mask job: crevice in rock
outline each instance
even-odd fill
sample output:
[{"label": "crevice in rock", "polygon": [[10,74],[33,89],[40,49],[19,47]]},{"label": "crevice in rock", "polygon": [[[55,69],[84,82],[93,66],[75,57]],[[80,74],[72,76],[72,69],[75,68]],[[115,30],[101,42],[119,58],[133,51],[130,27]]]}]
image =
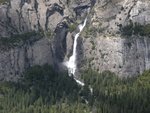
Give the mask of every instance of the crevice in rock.
[{"label": "crevice in rock", "polygon": [[37,27],[38,25],[38,30],[42,29],[41,28],[39,20],[38,11],[38,5],[39,5],[37,1],[38,0],[34,0],[34,7],[36,12],[37,20],[38,18],[37,25],[38,23]]},{"label": "crevice in rock", "polygon": [[24,48],[24,62],[25,60],[24,66],[25,70],[29,68],[30,66],[30,64],[28,56],[28,46],[25,45]]},{"label": "crevice in rock", "polygon": [[21,71],[19,63],[20,53],[20,47],[17,52],[17,64],[18,74],[20,74],[20,69]]},{"label": "crevice in rock", "polygon": [[56,12],[57,12],[61,15],[63,16],[64,15],[63,8],[56,3],[54,3],[51,7],[47,9],[46,14],[46,18],[45,29],[48,30],[48,23],[49,21],[48,22],[49,17],[55,13]]},{"label": "crevice in rock", "polygon": [[82,12],[87,9],[90,8],[90,5],[84,5],[82,6],[78,6],[73,9],[76,15],[76,17],[79,16],[81,16]]},{"label": "crevice in rock", "polygon": [[132,5],[127,13],[127,17],[126,17],[125,21],[129,19],[131,10],[133,9],[137,2],[138,1],[134,1],[133,5]]},{"label": "crevice in rock", "polygon": [[37,0],[34,0],[34,7],[36,11],[37,14],[38,12],[38,4]]}]

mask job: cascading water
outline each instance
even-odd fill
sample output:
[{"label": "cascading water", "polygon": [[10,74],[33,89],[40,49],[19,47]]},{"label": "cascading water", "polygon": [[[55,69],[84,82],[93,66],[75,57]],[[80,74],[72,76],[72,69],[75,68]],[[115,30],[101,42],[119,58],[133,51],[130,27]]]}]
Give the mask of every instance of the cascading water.
[{"label": "cascading water", "polygon": [[[74,79],[79,85],[84,86],[85,85],[84,82],[83,82],[79,80],[75,78],[77,77],[74,76],[77,68],[76,58],[77,56],[77,40],[80,34],[85,26],[87,21],[87,16],[82,24],[78,25],[79,31],[75,36],[74,40],[73,49],[73,53],[71,57],[68,59],[70,60],[64,63],[67,67],[68,69],[69,76],[72,76],[73,74],[74,78],[73,76]],[[89,88],[91,92],[91,95],[93,93],[93,89],[89,86]],[[83,96],[82,98],[86,101],[84,102],[88,103],[88,102]],[[88,13],[89,13],[90,9],[88,9]]]},{"label": "cascading water", "polygon": [[[85,26],[87,21],[87,18],[85,18],[84,23],[79,25],[78,28],[79,28],[79,32],[75,35],[73,49],[73,53],[71,57],[70,57],[68,62],[65,63],[66,67],[67,66],[69,74],[70,77],[73,73],[74,76],[76,71],[77,65],[76,67],[77,63],[76,65],[77,50],[76,51],[77,47],[77,40],[81,32]],[[80,83],[82,82],[76,80],[78,83],[83,85],[83,83]]]},{"label": "cascading water", "polygon": [[[77,47],[77,40],[79,36],[86,24],[87,20],[87,18],[85,18],[84,23],[79,25],[78,28],[79,28],[79,32],[75,35],[73,47],[73,53],[71,57],[70,57],[68,62],[65,63],[66,67],[67,66],[69,74],[69,76],[73,75],[74,77],[73,76],[74,79],[79,85],[84,86],[85,85],[84,82],[83,82],[79,80],[74,76],[77,68],[76,64],[77,65],[76,61],[77,53],[77,49],[76,51]],[[89,86],[89,88],[91,92],[91,95],[93,93],[93,89]],[[88,103],[88,102],[83,96],[82,98],[86,101],[84,102]]]}]

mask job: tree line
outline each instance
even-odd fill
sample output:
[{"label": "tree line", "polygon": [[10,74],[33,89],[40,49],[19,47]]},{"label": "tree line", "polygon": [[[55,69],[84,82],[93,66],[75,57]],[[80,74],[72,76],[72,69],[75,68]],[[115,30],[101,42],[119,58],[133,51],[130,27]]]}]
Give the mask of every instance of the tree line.
[{"label": "tree line", "polygon": [[[48,65],[42,66],[35,66],[29,69],[25,72],[23,77],[18,83],[6,82],[0,82],[0,113],[92,113],[149,113],[150,111],[150,71],[146,71],[141,75],[137,77],[131,78],[119,78],[113,73],[106,71],[102,73],[98,73],[90,69],[85,70],[87,71],[82,72],[81,76],[85,83],[84,87],[79,86],[71,76],[70,78],[66,72],[60,74],[55,71],[52,67]],[[93,92],[90,91],[90,88],[92,88]]]}]

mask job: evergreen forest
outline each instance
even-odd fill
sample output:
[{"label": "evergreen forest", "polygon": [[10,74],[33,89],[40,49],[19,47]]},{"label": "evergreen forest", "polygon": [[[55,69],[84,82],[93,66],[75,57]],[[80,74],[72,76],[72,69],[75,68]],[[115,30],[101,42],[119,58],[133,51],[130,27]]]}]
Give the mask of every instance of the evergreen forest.
[{"label": "evergreen forest", "polygon": [[106,71],[102,73],[98,73],[90,69],[83,71],[81,76],[85,84],[84,88],[77,84],[73,77],[69,77],[67,73],[57,73],[52,67],[48,65],[42,66],[35,66],[27,70],[24,74],[22,78],[20,78],[19,82],[0,82],[0,113],[150,113],[150,71],[145,71],[143,74],[133,78],[119,78],[113,73]]}]

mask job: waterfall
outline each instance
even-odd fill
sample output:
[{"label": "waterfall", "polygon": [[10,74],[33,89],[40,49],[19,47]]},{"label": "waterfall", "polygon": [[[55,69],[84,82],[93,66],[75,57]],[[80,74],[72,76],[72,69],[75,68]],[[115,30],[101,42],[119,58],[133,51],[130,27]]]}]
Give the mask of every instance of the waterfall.
[{"label": "waterfall", "polygon": [[[86,17],[83,23],[83,24],[78,25],[79,31],[75,36],[74,40],[73,49],[73,53],[71,57],[70,56],[68,63],[67,61],[65,65],[67,66],[69,74],[70,77],[73,73],[74,76],[76,71],[77,66],[75,65],[77,65],[76,61],[77,53],[77,40],[81,32],[85,26],[87,21],[87,19]],[[82,85],[84,84],[82,83],[81,83]]]},{"label": "waterfall", "polygon": [[[82,24],[78,25],[79,31],[75,36],[74,40],[73,49],[73,53],[71,57],[68,59],[70,60],[64,63],[65,65],[66,66],[67,66],[69,74],[69,76],[74,75],[75,75],[75,74],[77,67],[76,59],[77,55],[77,40],[80,34],[85,26],[87,21],[87,16]],[[85,85],[84,82],[83,82],[79,80],[74,76],[74,79],[79,85],[84,86]],[[93,93],[93,89],[90,85],[89,87],[91,94]],[[85,100],[86,102],[86,99]]]}]

